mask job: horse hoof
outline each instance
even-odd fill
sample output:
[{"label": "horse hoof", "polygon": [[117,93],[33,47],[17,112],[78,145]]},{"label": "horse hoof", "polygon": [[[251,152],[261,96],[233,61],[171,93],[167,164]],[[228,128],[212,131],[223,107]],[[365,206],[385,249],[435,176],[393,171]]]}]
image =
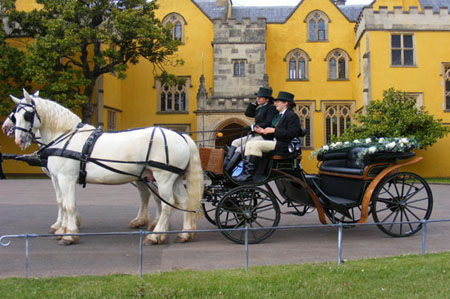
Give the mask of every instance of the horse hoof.
[{"label": "horse hoof", "polygon": [[49,233],[54,234],[58,229],[59,228],[50,227]]},{"label": "horse hoof", "polygon": [[56,244],[63,246],[66,246],[74,244],[73,242],[68,240],[62,239]]},{"label": "horse hoof", "polygon": [[178,236],[175,240],[175,243],[185,243],[189,241],[187,238],[182,237]]},{"label": "horse hoof", "polygon": [[146,222],[142,223],[142,224],[137,221],[133,220],[129,223],[128,227],[134,229],[143,228],[141,227],[145,227],[149,224]]},{"label": "horse hoof", "polygon": [[148,238],[144,239],[143,244],[144,245],[146,246],[151,245],[157,245],[161,243],[157,243],[159,242],[152,239],[146,239]]},{"label": "horse hoof", "polygon": [[185,243],[194,240],[195,236],[196,235],[189,233],[187,234],[182,234],[178,235],[175,241],[177,243]]}]

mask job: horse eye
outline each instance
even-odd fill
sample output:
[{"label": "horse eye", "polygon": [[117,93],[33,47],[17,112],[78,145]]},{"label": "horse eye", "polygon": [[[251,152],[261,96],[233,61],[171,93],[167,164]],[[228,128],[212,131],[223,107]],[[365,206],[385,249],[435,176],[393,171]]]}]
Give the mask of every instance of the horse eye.
[{"label": "horse eye", "polygon": [[14,114],[13,113],[11,117],[10,115],[10,119],[12,123],[16,124],[16,119]]},{"label": "horse eye", "polygon": [[24,114],[24,119],[29,122],[33,122],[32,121],[34,117],[33,113],[28,111],[27,110]]}]

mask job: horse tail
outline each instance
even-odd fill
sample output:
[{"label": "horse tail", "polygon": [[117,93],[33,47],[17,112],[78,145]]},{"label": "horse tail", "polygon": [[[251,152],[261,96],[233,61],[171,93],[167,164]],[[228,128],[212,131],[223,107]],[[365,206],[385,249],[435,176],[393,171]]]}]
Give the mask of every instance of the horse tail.
[{"label": "horse tail", "polygon": [[[188,197],[187,206],[188,210],[196,210],[200,207],[200,202],[203,196],[204,181],[203,176],[203,171],[201,165],[200,153],[195,143],[189,135],[183,135],[187,142],[189,147],[190,154],[190,158],[188,166],[186,170],[185,177],[187,185],[187,189]],[[199,208],[197,215],[202,216],[201,210]]]}]

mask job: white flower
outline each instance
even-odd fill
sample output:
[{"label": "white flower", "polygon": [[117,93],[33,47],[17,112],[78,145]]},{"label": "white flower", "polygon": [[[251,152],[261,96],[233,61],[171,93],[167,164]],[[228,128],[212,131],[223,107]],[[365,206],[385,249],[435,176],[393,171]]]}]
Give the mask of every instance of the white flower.
[{"label": "white flower", "polygon": [[355,144],[357,144],[362,143],[357,139],[352,142]]},{"label": "white flower", "polygon": [[342,142],[338,142],[337,141],[336,146],[342,146]]},{"label": "white flower", "polygon": [[344,144],[346,146],[350,145],[350,142],[349,141],[345,141]]},{"label": "white flower", "polygon": [[384,143],[385,141],[385,139],[384,138],[380,138],[378,141],[380,142],[378,143]]},{"label": "white flower", "polygon": [[394,148],[396,144],[394,140],[393,142],[388,143],[387,145],[386,143],[386,148],[389,149],[393,149]]},{"label": "white flower", "polygon": [[372,142],[373,141],[369,138],[368,138],[364,140],[366,141],[365,142],[368,144]]},{"label": "white flower", "polygon": [[406,138],[402,138],[400,141],[401,143],[406,144],[408,143],[408,139]]},{"label": "white flower", "polygon": [[327,145],[325,145],[322,147],[324,151],[328,151],[329,150],[329,146]]},{"label": "white flower", "polygon": [[336,147],[336,143],[332,143],[331,145],[330,143],[330,148],[334,149]]},{"label": "white flower", "polygon": [[368,151],[369,151],[370,154],[372,154],[376,152],[377,150],[377,148],[373,146],[371,147],[370,147]]}]

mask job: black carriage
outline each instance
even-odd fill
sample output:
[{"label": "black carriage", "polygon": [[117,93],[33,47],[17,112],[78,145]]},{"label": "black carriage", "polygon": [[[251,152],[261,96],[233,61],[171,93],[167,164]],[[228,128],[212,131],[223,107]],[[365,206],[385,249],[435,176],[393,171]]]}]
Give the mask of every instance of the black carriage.
[{"label": "black carriage", "polygon": [[[291,214],[301,216],[315,210],[321,223],[326,224],[326,218],[332,223],[342,223],[349,226],[366,222],[370,214],[380,230],[394,237],[406,237],[414,234],[422,228],[420,221],[430,218],[433,204],[432,192],[426,181],[417,174],[399,171],[400,167],[416,163],[422,159],[411,152],[380,152],[369,156],[362,161],[358,160],[359,154],[364,148],[354,147],[336,152],[332,152],[318,156],[320,166],[317,174],[306,174],[300,165],[301,157],[300,152],[294,152],[291,157],[271,156],[264,157],[252,181],[243,185],[233,180],[231,174],[223,170],[224,149],[200,149],[203,167],[210,181],[205,186],[203,205],[205,216],[210,223],[224,229],[245,227],[262,229],[249,231],[248,238],[250,244],[259,243],[273,234],[280,221],[281,206]],[[245,236],[242,230],[223,230],[223,235],[232,241],[241,244],[245,243]]]}]

